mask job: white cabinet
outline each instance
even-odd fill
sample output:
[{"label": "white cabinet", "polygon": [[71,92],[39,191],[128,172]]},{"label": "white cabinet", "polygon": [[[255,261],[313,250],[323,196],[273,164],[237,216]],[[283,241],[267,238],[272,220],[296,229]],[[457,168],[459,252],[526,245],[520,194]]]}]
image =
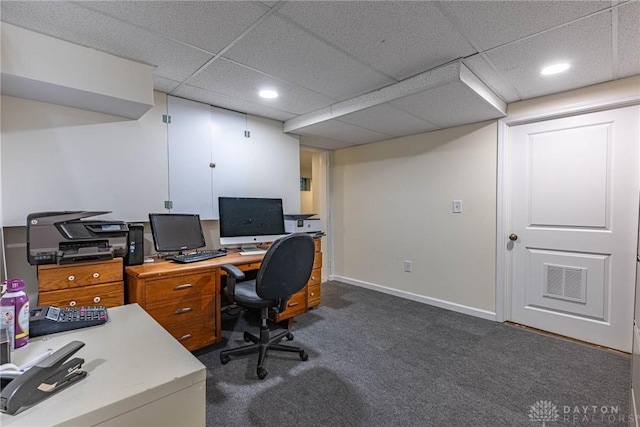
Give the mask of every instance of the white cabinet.
[{"label": "white cabinet", "polygon": [[249,165],[249,160],[252,156],[249,134],[245,134],[247,121],[246,115],[215,107],[211,107],[212,154],[213,170],[213,189],[214,199],[213,218],[218,218],[218,212],[217,197],[236,197],[248,195]]},{"label": "white cabinet", "polygon": [[170,117],[168,128],[169,186],[169,197],[172,203],[172,211],[178,213],[198,213],[202,219],[218,219],[217,196],[222,195],[245,195],[247,186],[245,130],[246,115],[184,99],[168,96],[168,113]]},{"label": "white cabinet", "polygon": [[286,212],[299,212],[299,142],[296,136],[287,135],[282,132],[282,123],[267,119],[258,118],[189,100],[168,96],[168,113],[171,118],[168,130],[169,197],[172,203],[172,213],[198,213],[202,220],[218,219],[217,198],[221,196],[236,197],[271,197],[282,198]]}]

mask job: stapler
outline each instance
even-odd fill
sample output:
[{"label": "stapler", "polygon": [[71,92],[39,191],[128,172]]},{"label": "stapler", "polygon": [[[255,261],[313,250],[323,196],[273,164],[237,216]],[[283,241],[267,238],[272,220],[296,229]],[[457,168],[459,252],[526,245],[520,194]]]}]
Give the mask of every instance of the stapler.
[{"label": "stapler", "polygon": [[21,408],[34,405],[70,385],[86,377],[87,373],[80,369],[85,360],[80,358],[74,358],[64,363],[67,359],[86,344],[76,340],[71,342],[36,364],[10,382],[0,393],[0,412],[13,415]]}]

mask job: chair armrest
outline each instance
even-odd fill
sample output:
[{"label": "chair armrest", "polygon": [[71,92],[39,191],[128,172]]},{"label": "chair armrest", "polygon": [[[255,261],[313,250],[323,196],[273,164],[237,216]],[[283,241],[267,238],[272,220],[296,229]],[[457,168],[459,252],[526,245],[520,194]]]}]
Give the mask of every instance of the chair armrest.
[{"label": "chair armrest", "polygon": [[241,280],[245,278],[245,274],[238,268],[234,265],[230,264],[225,264],[220,267],[224,270],[224,271],[232,276],[236,280]]},{"label": "chair armrest", "polygon": [[227,273],[226,287],[224,287],[224,291],[230,300],[233,302],[235,301],[235,286],[237,281],[241,281],[245,278],[245,274],[238,268],[234,265],[230,264],[224,264],[219,267]]}]

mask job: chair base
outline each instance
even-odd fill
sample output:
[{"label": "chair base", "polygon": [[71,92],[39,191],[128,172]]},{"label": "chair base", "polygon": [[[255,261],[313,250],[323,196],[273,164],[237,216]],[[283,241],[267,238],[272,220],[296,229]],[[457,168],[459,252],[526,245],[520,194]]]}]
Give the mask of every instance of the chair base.
[{"label": "chair base", "polygon": [[302,349],[298,347],[279,344],[279,341],[286,337],[288,340],[292,340],[293,336],[289,330],[280,333],[273,337],[270,337],[270,332],[268,326],[263,325],[260,330],[260,338],[248,332],[244,332],[244,338],[245,342],[253,342],[253,344],[237,348],[220,351],[220,360],[223,365],[230,361],[230,356],[238,356],[259,353],[257,372],[259,379],[264,379],[268,373],[264,367],[266,359],[267,352],[271,350],[298,353],[302,361],[308,361],[308,354]]}]

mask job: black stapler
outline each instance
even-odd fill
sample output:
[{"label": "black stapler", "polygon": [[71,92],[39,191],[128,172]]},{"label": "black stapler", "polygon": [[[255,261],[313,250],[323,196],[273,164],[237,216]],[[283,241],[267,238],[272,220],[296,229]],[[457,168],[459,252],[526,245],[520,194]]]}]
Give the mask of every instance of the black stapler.
[{"label": "black stapler", "polygon": [[80,358],[74,358],[64,363],[67,359],[85,345],[82,341],[72,341],[12,380],[0,393],[0,412],[14,415],[20,408],[34,405],[86,376],[87,372],[79,370],[85,360]]}]

